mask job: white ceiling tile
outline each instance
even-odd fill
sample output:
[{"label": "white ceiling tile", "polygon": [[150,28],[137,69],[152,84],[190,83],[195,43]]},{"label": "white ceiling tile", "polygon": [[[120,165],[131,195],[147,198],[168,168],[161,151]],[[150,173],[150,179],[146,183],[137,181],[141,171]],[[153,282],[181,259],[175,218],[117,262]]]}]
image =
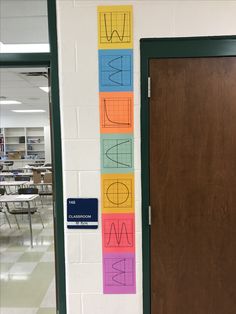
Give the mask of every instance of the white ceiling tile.
[{"label": "white ceiling tile", "polygon": [[28,1],[22,0],[0,0],[0,16],[1,18],[6,17],[17,17],[38,16],[47,16],[47,1],[45,0],[26,0]]},{"label": "white ceiling tile", "polygon": [[0,23],[0,41],[6,44],[31,44],[44,43],[48,43],[48,22],[46,16],[38,16],[34,17],[19,17],[5,18],[1,18]]},{"label": "white ceiling tile", "polygon": [[22,102],[22,104],[18,105],[0,105],[1,114],[4,111],[8,112],[13,109],[27,109],[32,108],[32,106],[36,109],[43,109],[48,111],[49,106],[48,93],[46,93],[39,88],[39,86],[47,86],[48,82],[47,78],[42,77],[27,76],[21,73],[36,72],[45,72],[48,70],[45,68],[11,68],[7,69],[3,67],[0,71],[0,96],[4,96],[8,99],[15,100]]}]

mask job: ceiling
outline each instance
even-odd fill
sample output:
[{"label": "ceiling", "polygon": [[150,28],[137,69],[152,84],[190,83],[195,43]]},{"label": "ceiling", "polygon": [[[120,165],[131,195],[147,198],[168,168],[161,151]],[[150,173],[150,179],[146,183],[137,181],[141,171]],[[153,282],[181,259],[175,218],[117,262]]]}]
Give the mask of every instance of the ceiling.
[{"label": "ceiling", "polygon": [[[0,114],[6,113],[10,110],[17,109],[41,109],[46,110],[46,114],[48,114],[49,106],[48,93],[43,91],[38,87],[44,87],[48,86],[48,79],[44,76],[47,72],[47,68],[0,68],[0,100],[15,100],[23,103],[22,104],[12,105],[0,105]],[[30,73],[30,76],[26,75]]]},{"label": "ceiling", "polygon": [[0,41],[4,44],[36,44],[48,43],[48,33],[47,10],[47,0],[0,0]]},{"label": "ceiling", "polygon": [[[0,0],[0,40],[4,45],[19,44],[48,44],[48,39],[47,5],[47,0]],[[41,86],[48,86],[47,78],[43,76],[28,76],[21,73],[26,72],[47,72],[47,68],[0,68],[0,97],[3,97],[7,100],[16,100],[22,102],[22,104],[14,105],[0,105],[0,115],[12,114],[11,110],[16,109],[45,109],[48,116],[49,107],[48,94],[38,88]]]}]

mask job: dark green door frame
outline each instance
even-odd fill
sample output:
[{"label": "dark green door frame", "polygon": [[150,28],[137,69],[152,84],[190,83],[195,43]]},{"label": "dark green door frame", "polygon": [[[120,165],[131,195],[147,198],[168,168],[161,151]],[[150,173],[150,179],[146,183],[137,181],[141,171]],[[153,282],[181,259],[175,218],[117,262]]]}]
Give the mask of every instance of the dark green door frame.
[{"label": "dark green door frame", "polygon": [[141,143],[142,193],[142,238],[143,260],[143,314],[151,314],[151,252],[150,248],[151,230],[149,223],[149,206],[150,202],[149,189],[149,110],[148,89],[149,63],[150,59],[163,58],[178,58],[201,57],[229,57],[236,56],[236,36],[217,36],[215,37],[174,38],[165,38],[141,39],[140,43],[141,55]]},{"label": "dark green door frame", "polygon": [[57,299],[57,313],[62,314],[66,314],[66,290],[65,267],[64,235],[63,194],[62,165],[61,142],[60,108],[59,93],[58,64],[56,14],[56,0],[47,0],[48,12],[49,37],[50,47],[50,53],[6,53],[0,54],[0,67],[26,67],[28,66],[39,67],[43,66],[50,67],[51,102],[50,113],[51,111],[51,124],[52,152],[54,169],[53,174],[54,204],[54,223],[55,245],[56,271],[56,287],[57,291],[56,295]]}]

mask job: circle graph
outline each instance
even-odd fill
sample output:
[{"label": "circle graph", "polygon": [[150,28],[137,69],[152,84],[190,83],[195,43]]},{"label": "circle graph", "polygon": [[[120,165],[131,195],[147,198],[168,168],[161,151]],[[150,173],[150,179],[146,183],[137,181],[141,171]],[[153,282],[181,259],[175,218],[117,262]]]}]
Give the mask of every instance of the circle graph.
[{"label": "circle graph", "polygon": [[114,205],[119,206],[126,203],[130,195],[128,187],[123,183],[118,181],[109,185],[106,191],[106,194],[108,201]]}]

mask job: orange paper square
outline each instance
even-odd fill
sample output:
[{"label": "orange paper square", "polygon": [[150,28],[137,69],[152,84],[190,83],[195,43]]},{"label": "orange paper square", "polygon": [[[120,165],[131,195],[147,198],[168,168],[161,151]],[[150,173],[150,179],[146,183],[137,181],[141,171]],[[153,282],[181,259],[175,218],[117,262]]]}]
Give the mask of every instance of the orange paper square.
[{"label": "orange paper square", "polygon": [[133,99],[133,92],[102,92],[99,94],[100,102],[100,127],[101,133],[133,133],[133,106],[134,108]]}]

